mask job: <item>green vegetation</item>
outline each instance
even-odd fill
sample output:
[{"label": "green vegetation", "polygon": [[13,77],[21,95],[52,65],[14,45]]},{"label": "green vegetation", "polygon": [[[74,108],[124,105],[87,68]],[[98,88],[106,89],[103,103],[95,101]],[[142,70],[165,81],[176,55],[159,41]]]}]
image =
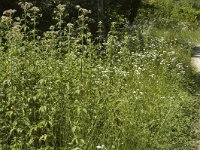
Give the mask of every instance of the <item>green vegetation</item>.
[{"label": "green vegetation", "polygon": [[[78,17],[75,22],[65,23],[65,5],[57,5],[54,15],[54,22],[47,31],[39,34],[37,27],[41,16],[38,8],[29,3],[19,3],[24,10],[21,18],[13,18],[15,10],[6,10],[0,20],[0,145],[0,149],[7,150],[91,150],[99,149],[106,150],[191,150],[195,136],[192,126],[196,116],[195,107],[197,103],[193,95],[194,91],[194,85],[192,69],[190,65],[191,49],[196,39],[194,35],[198,28],[198,12],[192,3],[185,1],[184,6],[179,4],[180,0],[173,4],[170,0],[161,1],[155,0],[145,0],[141,7],[133,25],[125,23],[127,18],[117,16],[117,22],[112,22],[107,36],[104,35],[104,26],[102,22],[98,22],[97,33],[94,37],[90,30],[89,25],[91,11],[76,6]],[[183,12],[180,18],[178,12]]]},{"label": "green vegetation", "polygon": [[[104,33],[109,31],[110,23],[118,20],[125,17],[132,23],[137,14],[138,10],[141,5],[142,0],[90,0],[88,3],[88,0],[28,0],[26,2],[30,2],[39,7],[40,10],[43,15],[39,19],[39,21],[38,28],[43,31],[48,30],[49,26],[55,23],[53,19],[54,15],[54,11],[57,5],[62,4],[66,5],[66,9],[64,12],[63,21],[65,22],[69,22],[76,21],[77,17],[77,11],[75,8],[76,5],[81,5],[82,7],[92,11],[92,14],[90,14],[90,27],[92,33],[94,33],[97,29],[97,25],[99,21],[103,22],[104,29]],[[16,0],[9,1],[5,0],[1,0],[0,3],[0,13],[7,9],[16,9],[18,15],[21,15],[22,11],[18,5],[16,4],[20,2],[25,2],[26,0]]]}]

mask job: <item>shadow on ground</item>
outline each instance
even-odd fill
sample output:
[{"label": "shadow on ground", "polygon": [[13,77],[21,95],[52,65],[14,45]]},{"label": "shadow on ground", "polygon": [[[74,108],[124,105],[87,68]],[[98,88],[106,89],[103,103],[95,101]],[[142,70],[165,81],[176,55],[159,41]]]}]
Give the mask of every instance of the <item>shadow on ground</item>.
[{"label": "shadow on ground", "polygon": [[195,85],[194,91],[195,89],[194,93],[200,93],[200,74],[198,73],[193,73],[193,81],[195,82],[194,87]]},{"label": "shadow on ground", "polygon": [[199,45],[195,47],[194,46],[192,53],[193,54],[192,57],[196,57],[200,59],[200,45]]}]

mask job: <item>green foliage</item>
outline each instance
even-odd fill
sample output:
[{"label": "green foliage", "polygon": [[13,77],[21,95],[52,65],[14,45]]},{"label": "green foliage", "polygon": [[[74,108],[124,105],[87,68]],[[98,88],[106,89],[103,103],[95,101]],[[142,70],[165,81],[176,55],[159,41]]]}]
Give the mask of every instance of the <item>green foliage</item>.
[{"label": "green foliage", "polygon": [[[141,10],[141,18],[146,16],[147,20],[151,23],[153,22],[157,27],[161,28],[165,27],[166,28],[188,29],[189,28],[196,28],[198,24],[198,22],[197,18],[199,18],[200,13],[199,9],[194,8],[197,7],[198,7],[198,3],[196,1],[182,0],[172,1],[174,0],[147,0],[143,1],[143,7]],[[146,13],[149,12],[148,14]]]},{"label": "green foliage", "polygon": [[80,5],[80,6],[92,11],[93,12],[90,16],[91,19],[90,26],[92,33],[96,32],[97,28],[98,21],[102,21],[104,26],[106,30],[106,32],[108,32],[110,27],[111,22],[116,21],[117,21],[118,17],[123,17],[132,22],[136,16],[139,8],[141,4],[141,0],[122,0],[124,1],[116,0],[89,0],[91,1],[85,0],[14,0],[10,1],[2,0],[0,2],[0,15],[4,10],[9,9],[14,9],[18,10],[18,14],[20,15],[22,11],[21,10],[17,5],[20,2],[30,2],[34,4],[36,6],[40,8],[41,12],[43,15],[40,19],[38,26],[41,31],[45,31],[48,30],[49,26],[55,23],[55,22],[52,18],[57,5],[61,4],[66,5],[67,9],[66,9],[65,13],[69,13],[69,15],[65,16],[63,20],[64,22],[75,21],[77,17],[77,14],[75,8],[76,5]]},{"label": "green foliage", "polygon": [[102,34],[103,30],[102,23],[99,23],[98,37],[94,41],[88,27],[88,23],[90,11],[77,6],[78,18],[75,23],[63,24],[64,5],[58,5],[55,14],[56,25],[52,25],[42,36],[38,36],[36,27],[38,16],[38,9],[29,3],[20,3],[24,10],[23,18],[13,19],[13,11],[9,10],[5,12],[0,21],[0,87],[0,148],[7,150],[37,149],[42,150],[64,149],[75,150],[81,149],[86,150],[100,149],[117,150],[132,150],[161,149],[165,150],[178,149],[190,149],[192,139],[194,135],[191,125],[195,115],[194,108],[195,101],[186,88],[191,80],[190,53],[188,44],[182,39],[177,39],[164,31],[160,33],[151,26],[141,25],[129,27],[122,34],[116,30],[120,27],[120,23],[113,22],[107,38],[103,39]]}]

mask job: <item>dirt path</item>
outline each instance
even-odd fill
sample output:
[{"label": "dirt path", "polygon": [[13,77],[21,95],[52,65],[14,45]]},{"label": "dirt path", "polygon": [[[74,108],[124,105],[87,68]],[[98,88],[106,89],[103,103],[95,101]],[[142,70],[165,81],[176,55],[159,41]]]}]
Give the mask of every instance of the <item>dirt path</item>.
[{"label": "dirt path", "polygon": [[195,47],[193,52],[194,54],[191,61],[192,61],[192,65],[193,65],[197,72],[200,72],[200,44]]},{"label": "dirt path", "polygon": [[[196,71],[196,72],[200,73],[200,44],[196,46],[193,51],[193,55],[191,61],[192,65]],[[200,132],[200,120],[196,123],[195,128],[195,129],[198,135]],[[200,150],[200,140],[198,141],[197,142],[197,150]],[[199,112],[200,114],[200,109]]]}]

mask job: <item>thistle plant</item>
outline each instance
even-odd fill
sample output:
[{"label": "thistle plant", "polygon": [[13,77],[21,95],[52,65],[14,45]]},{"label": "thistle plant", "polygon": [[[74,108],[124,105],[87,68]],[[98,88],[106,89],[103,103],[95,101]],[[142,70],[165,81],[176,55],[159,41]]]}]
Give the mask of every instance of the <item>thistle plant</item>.
[{"label": "thistle plant", "polygon": [[73,43],[72,45],[73,39],[73,31],[74,33],[73,29],[74,31],[73,27],[74,29],[74,24],[70,23],[68,23],[66,28],[65,31],[65,35],[67,39],[67,44],[66,42],[67,48],[67,52],[70,53],[72,49],[72,47]]},{"label": "thistle plant", "polygon": [[24,2],[19,2],[18,5],[22,8],[24,13],[23,12],[22,19],[23,23],[24,21],[23,27],[24,37],[27,39],[28,26],[29,22],[28,20],[30,16],[29,9],[30,11],[30,8],[34,5],[31,3],[26,2],[22,3]]},{"label": "thistle plant", "polygon": [[97,46],[97,50],[96,54],[99,55],[103,56],[103,53],[105,53],[103,47],[104,38],[103,35],[103,29],[104,31],[103,27],[103,23],[101,22],[102,21],[98,22],[98,27],[97,34],[98,34],[96,38],[97,44],[98,42]]},{"label": "thistle plant", "polygon": [[41,14],[39,14],[39,10],[40,12],[39,8],[34,6],[35,7],[33,7],[30,9],[30,13],[28,14],[31,19],[30,20],[31,22],[29,23],[33,25],[33,29],[31,30],[33,37],[34,40],[36,40],[37,30],[36,26],[38,22],[37,21],[38,18],[41,17]]}]

